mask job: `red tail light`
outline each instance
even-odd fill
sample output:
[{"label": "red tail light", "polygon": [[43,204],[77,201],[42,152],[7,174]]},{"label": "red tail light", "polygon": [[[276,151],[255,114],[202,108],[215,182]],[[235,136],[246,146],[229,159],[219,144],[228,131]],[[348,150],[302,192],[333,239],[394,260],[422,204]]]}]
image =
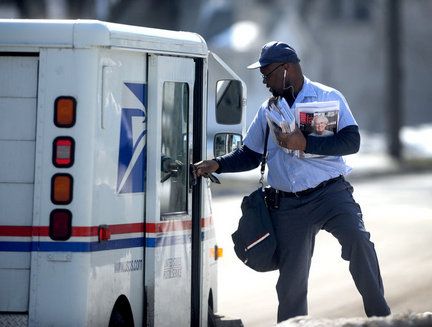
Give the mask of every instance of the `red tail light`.
[{"label": "red tail light", "polygon": [[111,237],[111,233],[110,229],[108,225],[99,225],[98,232],[98,234],[99,242],[104,241],[106,241],[110,239]]},{"label": "red tail light", "polygon": [[72,233],[72,215],[70,211],[65,209],[56,209],[51,212],[50,218],[49,233],[50,238],[54,240],[60,240],[64,241],[70,238]]},{"label": "red tail light", "polygon": [[67,168],[72,166],[74,162],[74,140],[70,137],[58,137],[54,140],[53,145],[53,162],[54,166],[61,168]]}]

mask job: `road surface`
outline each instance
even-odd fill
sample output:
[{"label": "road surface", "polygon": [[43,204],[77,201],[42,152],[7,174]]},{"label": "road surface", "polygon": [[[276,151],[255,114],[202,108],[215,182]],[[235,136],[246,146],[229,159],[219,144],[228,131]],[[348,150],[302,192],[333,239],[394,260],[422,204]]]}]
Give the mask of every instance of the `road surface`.
[{"label": "road surface", "polygon": [[[432,172],[417,174],[404,174],[353,181],[355,199],[362,205],[366,227],[371,233],[379,258],[385,287],[386,297],[394,313],[423,312],[432,310]],[[232,184],[223,180],[221,185],[212,186],[214,194],[213,216],[216,222],[218,245],[224,248],[224,255],[219,264],[219,302],[218,313],[233,318],[241,318],[246,327],[276,325],[277,300],[275,286],[279,272],[261,273],[255,272],[243,265],[235,256],[230,235],[235,230],[241,213],[240,206],[242,196],[253,189],[254,181],[236,182]],[[314,256],[311,269],[309,289],[309,315],[316,318],[363,317],[364,313],[360,296],[357,292],[348,270],[348,263],[340,259],[340,245],[329,233],[322,231],[317,236]],[[240,194],[232,191],[241,188]]]}]

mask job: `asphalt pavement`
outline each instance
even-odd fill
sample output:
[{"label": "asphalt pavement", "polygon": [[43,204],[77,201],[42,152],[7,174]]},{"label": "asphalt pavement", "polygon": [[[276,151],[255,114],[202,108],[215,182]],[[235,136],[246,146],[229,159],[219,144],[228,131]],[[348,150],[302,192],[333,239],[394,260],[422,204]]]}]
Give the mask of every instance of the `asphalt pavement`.
[{"label": "asphalt pavement", "polygon": [[[355,169],[348,178],[354,187],[354,196],[362,207],[366,228],[370,231],[379,257],[386,296],[394,314],[420,313],[432,310],[432,166],[429,161],[425,160],[400,164],[385,156],[360,157],[350,163]],[[258,186],[259,170],[245,173],[219,175],[222,185],[212,185],[212,192],[214,197],[213,210],[219,246],[224,247],[224,256],[219,263],[219,285],[218,314],[241,319],[246,327],[261,326],[272,326],[276,324],[277,300],[275,286],[278,276],[278,272],[258,273],[246,267],[236,258],[232,248],[231,234],[236,228],[241,213],[240,206],[242,197]],[[310,274],[309,293],[309,315],[313,318],[337,318],[364,317],[362,302],[348,271],[348,263],[340,259],[340,245],[329,233],[320,232],[317,237],[315,251]]]}]

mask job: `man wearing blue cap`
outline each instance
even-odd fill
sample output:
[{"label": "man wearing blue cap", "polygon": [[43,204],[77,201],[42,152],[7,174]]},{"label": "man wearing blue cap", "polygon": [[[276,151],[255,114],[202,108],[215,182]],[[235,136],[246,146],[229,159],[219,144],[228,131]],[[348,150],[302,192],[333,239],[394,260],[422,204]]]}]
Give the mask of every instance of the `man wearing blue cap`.
[{"label": "man wearing blue cap", "polygon": [[[367,316],[385,316],[391,313],[384,297],[384,290],[377,257],[369,234],[365,228],[360,207],[352,197],[353,188],[344,178],[352,169],[346,165],[342,156],[358,152],[360,144],[360,137],[357,124],[344,97],[338,90],[310,80],[303,75],[296,51],[287,44],[280,42],[270,42],[263,46],[259,60],[247,68],[252,69],[259,68],[262,75],[263,82],[272,94],[261,106],[249,128],[242,147],[227,155],[195,164],[198,177],[212,172],[222,173],[243,171],[253,169],[259,165],[264,146],[267,123],[265,113],[271,102],[281,98],[285,99],[292,111],[298,103],[333,101],[340,101],[338,128],[335,134],[324,137],[305,135],[297,128],[291,133],[276,132],[277,139],[268,138],[268,182],[279,203],[270,212],[278,244],[277,249],[280,275],[276,287],[279,301],[278,314],[278,322],[300,315],[307,315],[307,293],[309,272],[316,234],[321,230],[325,230],[337,238],[342,247],[342,258],[350,262],[349,269],[359,292],[363,298],[364,308]],[[295,155],[295,151],[284,151],[284,149],[297,150],[321,156],[303,158]]]}]

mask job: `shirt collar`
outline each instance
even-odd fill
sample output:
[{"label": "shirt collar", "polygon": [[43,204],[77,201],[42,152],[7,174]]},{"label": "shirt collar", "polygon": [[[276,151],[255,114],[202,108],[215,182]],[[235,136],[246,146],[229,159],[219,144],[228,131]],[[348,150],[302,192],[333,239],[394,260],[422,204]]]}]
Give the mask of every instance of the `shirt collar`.
[{"label": "shirt collar", "polygon": [[317,98],[318,96],[312,84],[311,80],[304,76],[304,82],[302,88],[298,94],[296,98],[295,103],[298,103],[303,102],[304,98],[309,97],[313,97]]}]

